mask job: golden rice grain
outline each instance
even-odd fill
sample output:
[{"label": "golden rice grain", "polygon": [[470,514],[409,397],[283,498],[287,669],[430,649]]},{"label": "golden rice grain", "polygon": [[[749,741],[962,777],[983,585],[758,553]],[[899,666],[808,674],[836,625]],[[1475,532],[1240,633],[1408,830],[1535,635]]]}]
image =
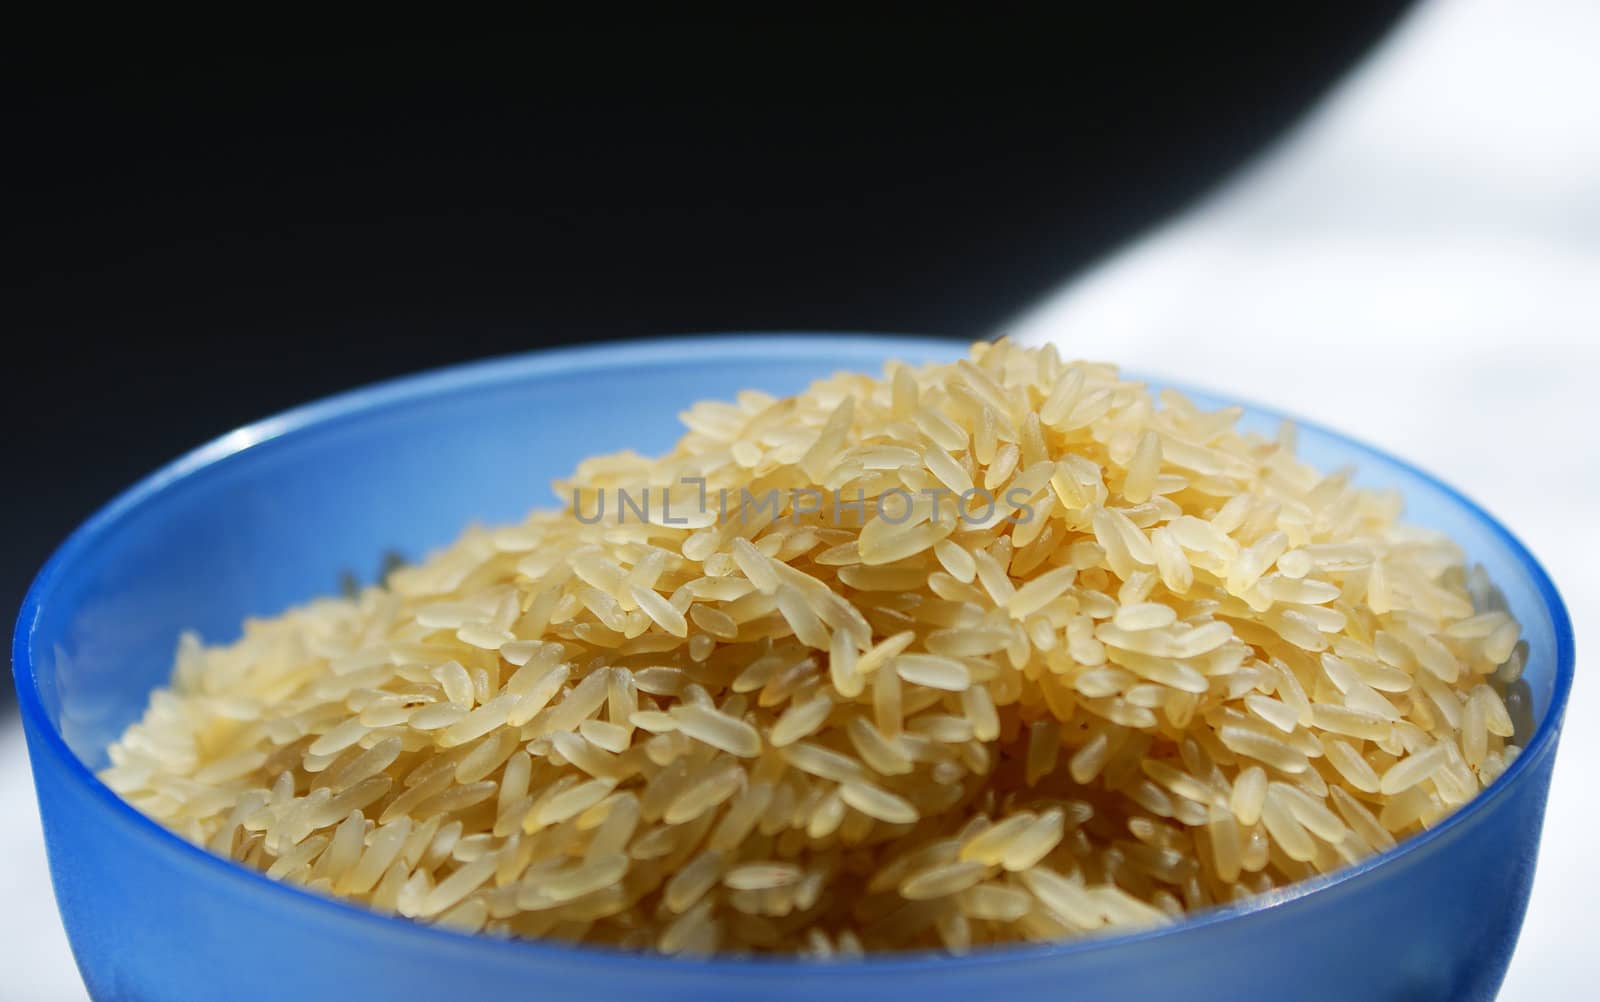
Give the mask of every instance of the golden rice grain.
[{"label": "golden rice grain", "polygon": [[955,364],[889,365],[884,379],[841,373],[783,401],[754,391],[688,408],[679,445],[658,460],[629,453],[588,459],[557,489],[578,507],[532,513],[520,526],[468,531],[452,546],[390,576],[386,586],[255,621],[227,648],[181,638],[172,683],[111,749],[103,781],[136,807],[240,865],[417,921],[488,935],[562,938],[675,953],[800,951],[828,959],[894,949],[967,949],[1149,924],[1272,890],[1387,849],[1465,803],[1517,757],[1506,693],[1526,659],[1519,628],[1448,540],[1397,523],[1398,503],[1306,466],[1293,456],[1293,436],[1240,432],[1237,408],[1205,413],[1172,391],[1153,394],[1114,370],[998,342]]}]

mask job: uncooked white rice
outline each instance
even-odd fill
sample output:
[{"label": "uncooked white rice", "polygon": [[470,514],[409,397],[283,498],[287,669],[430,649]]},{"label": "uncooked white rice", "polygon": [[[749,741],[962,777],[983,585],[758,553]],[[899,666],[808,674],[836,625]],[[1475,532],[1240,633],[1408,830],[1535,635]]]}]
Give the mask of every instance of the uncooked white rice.
[{"label": "uncooked white rice", "polygon": [[1115,369],[999,342],[955,364],[889,365],[883,379],[843,373],[781,401],[756,391],[691,407],[679,446],[658,460],[625,453],[588,459],[558,489],[568,506],[499,530],[470,529],[456,544],[351,599],[325,599],[246,625],[241,641],[210,649],[185,636],[172,683],[113,747],[103,780],[131,803],[198,844],[276,878],[405,917],[487,935],[555,938],[677,953],[797,952],[825,958],[924,946],[954,950],[1157,923],[1334,870],[1438,822],[1499,775],[1519,751],[1505,692],[1522,668],[1517,626],[1450,541],[1397,522],[1400,502],[1296,461],[1292,428],[1271,439],[1235,431],[1236,409],[1205,413],[1177,394],[1121,380]]}]

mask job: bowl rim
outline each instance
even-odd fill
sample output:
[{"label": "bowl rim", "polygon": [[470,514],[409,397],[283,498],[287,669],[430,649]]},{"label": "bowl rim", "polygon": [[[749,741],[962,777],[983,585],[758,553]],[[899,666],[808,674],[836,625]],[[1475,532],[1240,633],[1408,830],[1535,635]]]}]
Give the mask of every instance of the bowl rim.
[{"label": "bowl rim", "polygon": [[437,947],[476,950],[508,963],[597,966],[655,976],[743,975],[809,977],[925,972],[931,964],[949,972],[1101,952],[1182,935],[1274,911],[1398,866],[1472,821],[1555,748],[1574,676],[1575,647],[1571,617],[1550,576],[1526,546],[1497,519],[1454,487],[1418,466],[1352,437],[1272,408],[1161,378],[1147,381],[1212,401],[1227,401],[1260,416],[1286,419],[1418,478],[1482,523],[1517,560],[1537,590],[1552,624],[1556,663],[1550,701],[1522,753],[1493,784],[1437,825],[1359,862],[1241,902],[1215,906],[1167,925],[1130,932],[1090,935],[1058,942],[986,947],[957,957],[928,949],[824,961],[781,956],[687,958],[595,945],[501,938],[459,932],[388,915],[272,879],[197,846],[138,811],[109,788],[73,753],[46,714],[38,689],[31,640],[43,608],[67,568],[142,505],[187,478],[248,449],[294,433],[326,427],[435,395],[611,367],[739,360],[836,359],[841,368],[854,364],[878,367],[898,353],[943,361],[966,356],[967,341],[910,335],[781,331],[691,335],[542,349],[445,366],[369,384],[310,402],[234,429],[180,456],[128,487],[82,522],[54,551],[33,580],[20,609],[13,636],[12,665],[20,715],[36,739],[29,745],[48,754],[119,819],[178,855],[284,902],[318,910],[330,921],[344,919],[368,925],[374,933],[412,937]]}]

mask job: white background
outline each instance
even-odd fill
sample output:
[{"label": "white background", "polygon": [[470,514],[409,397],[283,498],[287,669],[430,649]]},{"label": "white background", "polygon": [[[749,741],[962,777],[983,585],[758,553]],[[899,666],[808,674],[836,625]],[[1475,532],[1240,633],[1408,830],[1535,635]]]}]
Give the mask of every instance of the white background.
[{"label": "white background", "polygon": [[[1283,146],[1203,205],[1017,320],[1010,332],[1026,341],[1055,340],[1067,355],[1101,359],[1281,407],[1386,447],[1457,484],[1511,526],[1546,564],[1570,603],[1582,645],[1600,594],[1596,501],[1600,499],[1600,453],[1590,443],[1600,426],[1600,53],[1600,4],[1589,0],[1443,0],[1424,6]],[[1502,999],[1541,1000],[1593,997],[1600,983],[1600,953],[1594,937],[1600,858],[1591,833],[1600,828],[1600,811],[1584,790],[1584,771],[1600,763],[1600,692],[1580,671],[1560,752],[1532,906]],[[0,1000],[51,1002],[84,998],[52,901],[19,727],[0,729],[0,858],[6,861],[0,905]]]},{"label": "white background", "polygon": [[1256,167],[1174,224],[1126,251],[1010,326],[1012,335],[1029,342],[1055,341],[1066,356],[1100,359],[1281,408],[1384,447],[1459,486],[1517,533],[1551,572],[1574,617],[1581,655],[1562,738],[1533,898],[1502,1000],[1600,999],[1599,811],[1586,781],[1600,762],[1600,688],[1586,675],[1583,653],[1600,595],[1600,297],[1600,5],[1592,0],[1449,0],[1422,7],[1303,127]]}]

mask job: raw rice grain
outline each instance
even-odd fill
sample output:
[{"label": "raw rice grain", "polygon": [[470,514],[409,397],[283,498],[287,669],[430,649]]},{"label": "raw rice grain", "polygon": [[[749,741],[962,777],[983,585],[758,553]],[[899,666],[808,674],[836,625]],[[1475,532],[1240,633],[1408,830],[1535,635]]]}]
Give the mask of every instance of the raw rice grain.
[{"label": "raw rice grain", "polygon": [[[240,864],[405,918],[485,934],[560,938],[678,954],[797,951],[828,959],[898,949],[966,950],[1155,923],[1217,903],[1243,900],[1378,852],[1438,821],[1500,775],[1520,750],[1508,696],[1527,654],[1517,625],[1449,540],[1398,523],[1398,503],[1297,460],[1292,433],[1268,438],[1237,428],[1238,409],[1204,412],[1171,390],[1154,394],[1112,368],[999,342],[956,364],[890,365],[883,380],[843,372],[783,401],[757,392],[689,408],[681,441],[657,460],[627,453],[589,458],[556,488],[583,508],[535,512],[516,527],[469,530],[453,545],[364,592],[249,621],[240,640],[220,648],[182,637],[171,684],[111,749],[103,781],[140,810]],[[616,520],[622,494],[641,512],[649,488],[649,516]],[[579,519],[603,496],[613,507],[601,523]],[[695,511],[696,479],[714,510]]]}]

